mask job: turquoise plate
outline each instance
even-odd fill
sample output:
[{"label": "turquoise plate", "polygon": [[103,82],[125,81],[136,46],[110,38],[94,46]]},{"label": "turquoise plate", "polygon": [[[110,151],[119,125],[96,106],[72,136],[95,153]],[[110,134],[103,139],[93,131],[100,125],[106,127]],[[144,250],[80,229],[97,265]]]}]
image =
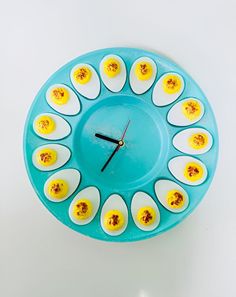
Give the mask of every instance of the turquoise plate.
[{"label": "turquoise plate", "polygon": [[[49,211],[60,221],[74,230],[90,237],[107,241],[117,241],[121,242],[134,241],[150,238],[175,226],[191,213],[202,199],[210,185],[215,171],[218,153],[218,137],[217,128],[213,113],[209,103],[202,91],[187,73],[171,61],[155,53],[133,48],[109,48],[88,53],[73,60],[54,73],[46,82],[38,93],[31,107],[26,121],[24,135],[24,155],[27,171],[31,182],[39,198]],[[102,207],[111,194],[119,194],[125,201],[128,211],[128,222],[126,230],[120,235],[112,236],[103,231],[100,220]],[[100,193],[100,206],[93,220],[87,224],[82,225],[75,224],[70,218],[68,210],[73,199],[81,190],[90,186],[96,187]],[[57,203],[48,199],[44,192],[44,184],[51,175],[59,171],[68,168],[77,169],[80,173],[80,182],[74,193],[64,200]],[[152,197],[158,207],[160,214],[160,223],[154,230],[144,231],[138,228],[134,222],[131,211],[131,200],[135,193],[140,191],[144,192]],[[179,132],[188,128],[204,128],[212,135],[213,144],[209,151],[202,154],[186,154],[175,148],[172,142],[175,135]],[[178,156],[190,156],[198,159],[206,166],[208,173],[206,180],[199,185],[188,185],[170,172],[168,164],[171,159]],[[161,179],[165,179],[177,182],[189,195],[189,205],[184,211],[177,213],[167,210],[160,202],[155,192],[155,182]],[[48,144],[61,144],[70,149],[71,157],[62,167],[53,170],[42,171],[35,167],[32,158],[34,152],[39,146]],[[73,67],[81,62],[91,65],[97,72],[100,83],[99,95],[94,99],[89,99],[78,92],[71,81],[70,74]],[[77,96],[80,103],[80,112],[75,115],[65,115],[58,112],[47,103],[46,92],[54,84],[64,84],[73,90]],[[122,89],[118,92],[112,92],[105,85],[100,75],[99,65],[105,55],[116,55],[123,59],[127,72],[126,80]],[[183,78],[185,85],[183,91],[176,100],[164,106],[158,106],[153,103],[152,96],[156,84],[162,75],[167,72],[176,73]],[[183,126],[179,126],[168,123],[168,111],[184,98],[198,98],[206,111],[198,122]],[[148,90],[141,94],[133,93],[130,83],[130,70],[134,61],[141,57],[148,57],[155,62],[157,69],[157,74],[154,82]],[[71,128],[70,135],[60,137],[56,140],[47,140],[37,135],[34,131],[33,124],[36,117],[44,112],[60,116],[68,122]],[[131,121],[125,137],[125,144],[117,153],[103,172],[100,170],[115,148],[115,144],[95,137],[95,133],[105,134],[113,138],[120,139],[127,121]]]}]

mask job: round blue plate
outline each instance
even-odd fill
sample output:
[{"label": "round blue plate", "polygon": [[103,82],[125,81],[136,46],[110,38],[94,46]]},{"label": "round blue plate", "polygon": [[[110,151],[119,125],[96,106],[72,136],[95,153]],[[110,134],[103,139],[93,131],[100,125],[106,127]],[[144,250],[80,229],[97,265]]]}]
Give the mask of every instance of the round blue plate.
[{"label": "round blue plate", "polygon": [[[32,105],[26,121],[24,135],[24,154],[27,171],[31,182],[39,198],[50,212],[60,221],[76,231],[88,236],[101,240],[125,242],[146,239],[161,233],[173,227],[180,222],[194,210],[205,194],[212,180],[216,166],[218,151],[218,136],[216,124],[212,110],[208,101],[202,91],[189,75],[173,62],[155,53],[133,48],[109,48],[88,53],[73,60],[54,73],[41,88]],[[174,157],[188,155],[176,149],[172,143],[173,137],[179,132],[186,128],[205,128],[212,135],[213,145],[209,151],[198,156],[191,155],[204,163],[208,171],[207,179],[200,185],[194,186],[185,184],[172,175],[168,167],[168,162]],[[111,194],[119,194],[124,200],[128,209],[128,224],[126,230],[118,236],[112,236],[104,232],[101,226],[100,219],[102,207],[107,199]],[[77,169],[81,175],[80,183],[75,192],[67,199],[58,203],[48,200],[44,193],[44,184],[51,175],[66,168]],[[77,225],[71,220],[68,212],[71,202],[78,192],[89,186],[97,187],[100,193],[100,206],[93,220],[85,225]],[[160,224],[153,231],[142,231],[134,223],[131,212],[131,201],[134,194],[139,191],[144,192],[151,196],[159,208],[160,214]],[[175,182],[182,186],[189,196],[189,205],[183,212],[175,213],[168,211],[160,202],[155,192],[155,182],[161,179],[167,179]],[[35,167],[32,160],[32,154],[39,146],[51,143],[62,144],[71,150],[71,158],[59,169],[42,171]],[[168,72],[175,72],[183,77],[185,87],[182,93],[174,102],[164,106],[157,106],[153,103],[152,96],[154,87],[162,75]],[[73,90],[77,96],[81,107],[79,113],[75,115],[64,115],[56,111],[46,102],[46,91],[54,84],[64,84]],[[176,126],[168,122],[167,117],[169,110],[180,101],[189,97],[199,99],[204,106],[205,111],[203,116],[198,122],[188,126]],[[85,63],[91,65],[97,72],[100,82],[100,88],[99,95],[94,99],[89,99],[77,92],[71,80],[70,75],[72,68],[79,63]],[[105,56],[110,54],[116,55],[123,59],[126,66],[127,76],[123,88],[118,92],[112,92],[105,86],[101,78],[99,67],[101,61]],[[56,114],[67,121],[71,128],[71,133],[62,139],[56,140],[45,140],[34,132],[33,125],[35,118],[42,113]],[[154,82],[148,90],[139,95],[133,92],[130,83],[130,69],[135,60],[141,57],[147,57],[152,59],[157,67],[157,74]],[[119,138],[128,120],[130,121],[126,144],[119,151],[104,171],[101,173],[101,167],[114,149],[114,144],[94,137],[96,131],[114,138]]]}]

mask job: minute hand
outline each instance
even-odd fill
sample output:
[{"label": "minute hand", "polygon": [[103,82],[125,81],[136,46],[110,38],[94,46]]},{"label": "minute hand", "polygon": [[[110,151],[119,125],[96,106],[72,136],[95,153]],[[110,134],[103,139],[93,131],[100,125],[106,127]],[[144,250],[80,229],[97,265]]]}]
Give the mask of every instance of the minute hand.
[{"label": "minute hand", "polygon": [[119,150],[120,146],[119,144],[118,144],[113,152],[108,159],[104,165],[101,170],[103,172],[113,157],[118,150]]},{"label": "minute hand", "polygon": [[[124,144],[123,140],[126,134],[128,127],[130,123],[130,120],[129,120],[126,126],[122,135],[122,137],[115,149],[108,159],[104,165],[101,170],[103,172],[109,163],[112,159],[113,157],[123,144],[123,142]],[[121,142],[122,144],[120,144]]]}]

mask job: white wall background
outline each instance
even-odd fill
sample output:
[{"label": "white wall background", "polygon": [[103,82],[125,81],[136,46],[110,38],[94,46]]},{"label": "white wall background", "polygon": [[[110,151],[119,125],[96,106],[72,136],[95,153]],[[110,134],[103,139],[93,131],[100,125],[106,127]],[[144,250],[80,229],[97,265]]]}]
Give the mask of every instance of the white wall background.
[{"label": "white wall background", "polygon": [[[117,1],[107,0],[94,1],[84,0],[60,0],[22,1],[0,0],[0,153],[0,297],[52,297],[77,296],[92,297],[96,296],[165,297],[236,297],[235,277],[236,271],[236,196],[235,185],[236,71],[236,44],[235,40],[236,20],[236,4],[234,0],[163,1],[155,0],[136,1],[121,0]],[[221,144],[218,168],[213,183],[204,200],[193,214],[179,226],[167,233],[147,241],[129,244],[110,244],[86,238],[68,229],[51,216],[37,198],[28,180],[24,167],[22,155],[22,139],[23,127],[27,112],[36,93],[45,80],[59,67],[75,57],[88,51],[111,46],[134,46],[157,51],[171,58],[188,71],[199,84],[207,95],[214,109],[218,122]]]}]

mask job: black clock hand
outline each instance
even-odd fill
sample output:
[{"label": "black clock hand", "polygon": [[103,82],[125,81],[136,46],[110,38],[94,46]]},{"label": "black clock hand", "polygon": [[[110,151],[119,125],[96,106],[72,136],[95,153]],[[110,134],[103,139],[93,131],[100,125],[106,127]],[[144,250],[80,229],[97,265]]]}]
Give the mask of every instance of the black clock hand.
[{"label": "black clock hand", "polygon": [[108,159],[104,165],[101,170],[103,172],[109,163],[112,159],[115,154],[120,148],[120,147],[124,145],[124,141],[123,141],[125,136],[130,123],[130,120],[129,120],[126,126],[122,135],[121,140],[118,141],[118,144],[113,152]]},{"label": "black clock hand", "polygon": [[119,144],[119,140],[114,139],[98,133],[96,133],[95,136],[99,138],[113,143],[118,144]]},{"label": "black clock hand", "polygon": [[115,154],[119,149],[120,148],[120,144],[118,144],[113,152],[108,159],[104,165],[101,170],[103,172],[109,163],[112,159]]},{"label": "black clock hand", "polygon": [[129,120],[125,128],[121,138],[121,141],[123,141],[125,136],[130,123],[130,120]]}]

